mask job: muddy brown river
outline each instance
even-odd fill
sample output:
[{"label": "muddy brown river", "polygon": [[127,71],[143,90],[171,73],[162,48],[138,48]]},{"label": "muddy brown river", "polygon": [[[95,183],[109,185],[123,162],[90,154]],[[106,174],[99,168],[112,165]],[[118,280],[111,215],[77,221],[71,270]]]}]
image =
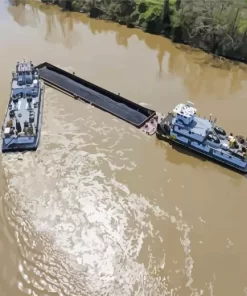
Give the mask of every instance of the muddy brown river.
[{"label": "muddy brown river", "polygon": [[[247,215],[247,178],[226,168],[186,153],[145,134],[124,122],[91,106],[74,100],[47,86],[46,91],[42,136],[39,149],[33,153],[1,155],[0,170],[0,296],[7,296],[138,296],[247,296],[247,239],[246,235]],[[29,5],[13,6],[3,0],[0,3],[0,84],[1,88],[0,117],[2,122],[9,95],[11,74],[18,60],[25,58],[36,64],[46,61],[71,71],[84,78],[160,112],[168,112],[175,104],[189,100],[194,102],[201,115],[217,117],[218,123],[230,132],[247,135],[247,70],[245,66],[213,58],[200,51],[173,44],[167,39],[115,24],[88,18],[83,14],[62,12],[57,8],[30,1]]]}]

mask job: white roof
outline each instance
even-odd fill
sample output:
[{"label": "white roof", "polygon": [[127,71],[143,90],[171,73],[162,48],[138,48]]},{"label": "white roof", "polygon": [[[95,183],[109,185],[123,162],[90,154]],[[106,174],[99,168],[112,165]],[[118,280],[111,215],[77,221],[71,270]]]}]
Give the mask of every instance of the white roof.
[{"label": "white roof", "polygon": [[194,116],[197,111],[197,109],[193,107],[188,104],[181,104],[183,103],[179,104],[173,109],[173,113],[174,112],[178,114],[180,114],[186,117],[189,117]]}]

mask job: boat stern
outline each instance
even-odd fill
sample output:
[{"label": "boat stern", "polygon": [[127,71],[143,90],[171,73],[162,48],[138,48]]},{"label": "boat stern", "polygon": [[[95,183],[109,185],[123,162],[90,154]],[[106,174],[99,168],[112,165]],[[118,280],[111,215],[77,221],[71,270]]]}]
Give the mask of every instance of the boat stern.
[{"label": "boat stern", "polygon": [[28,137],[4,138],[2,144],[2,151],[3,153],[10,152],[14,152],[31,151],[36,150],[38,145],[38,137],[36,136],[31,136],[33,137]]},{"label": "boat stern", "polygon": [[157,124],[156,135],[156,136],[161,137],[159,136],[168,137],[170,136],[171,126],[173,118],[173,115],[170,113],[168,113],[165,118],[164,118]]}]

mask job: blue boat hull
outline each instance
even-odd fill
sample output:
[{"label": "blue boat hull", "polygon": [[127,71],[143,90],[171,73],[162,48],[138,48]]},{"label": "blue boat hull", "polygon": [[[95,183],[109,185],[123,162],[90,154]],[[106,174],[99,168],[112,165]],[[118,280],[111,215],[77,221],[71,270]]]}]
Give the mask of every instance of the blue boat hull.
[{"label": "blue boat hull", "polygon": [[34,151],[38,148],[39,140],[39,136],[34,136],[36,137],[32,137],[28,138],[28,137],[17,138],[15,142],[14,140],[10,143],[9,139],[4,139],[2,145],[2,151],[3,153],[10,152],[17,152],[30,151]]},{"label": "blue boat hull", "polygon": [[[27,136],[14,138],[3,138],[2,141],[2,153],[15,152],[34,151],[38,148],[40,140],[42,126],[43,120],[44,99],[45,91],[45,87],[46,86],[42,85],[40,96],[40,105],[41,103],[40,109],[38,115],[38,130],[36,135],[31,137]],[[6,114],[8,110],[8,108],[7,107]]]},{"label": "blue boat hull", "polygon": [[210,153],[205,153],[195,147],[193,147],[180,141],[170,138],[169,135],[164,135],[158,131],[156,133],[156,137],[160,140],[166,141],[167,142],[171,144],[175,144],[187,150],[195,153],[199,155],[214,161],[215,162],[224,166],[232,169],[243,174],[246,174],[247,172],[247,167],[241,167],[229,162],[223,161],[221,159]]}]

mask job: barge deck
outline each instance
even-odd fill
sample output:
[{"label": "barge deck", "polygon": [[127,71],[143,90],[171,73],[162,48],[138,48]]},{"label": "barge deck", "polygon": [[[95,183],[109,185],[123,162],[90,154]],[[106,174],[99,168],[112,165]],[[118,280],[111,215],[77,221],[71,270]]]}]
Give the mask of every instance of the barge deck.
[{"label": "barge deck", "polygon": [[148,109],[121,96],[111,92],[64,70],[46,62],[45,62],[35,67],[39,70],[40,76],[46,84],[68,94],[69,95],[75,98],[80,99],[117,117],[139,128],[146,127],[146,132],[151,134],[156,131],[157,117],[153,118],[156,114],[155,110]]}]

